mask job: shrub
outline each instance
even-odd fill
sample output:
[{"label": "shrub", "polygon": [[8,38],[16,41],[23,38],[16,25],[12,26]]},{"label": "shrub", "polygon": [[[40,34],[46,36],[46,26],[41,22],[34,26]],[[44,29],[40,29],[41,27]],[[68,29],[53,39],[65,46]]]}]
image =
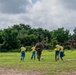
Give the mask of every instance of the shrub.
[{"label": "shrub", "polygon": [[31,46],[26,46],[26,52],[29,51],[31,51],[32,46],[31,48]]}]

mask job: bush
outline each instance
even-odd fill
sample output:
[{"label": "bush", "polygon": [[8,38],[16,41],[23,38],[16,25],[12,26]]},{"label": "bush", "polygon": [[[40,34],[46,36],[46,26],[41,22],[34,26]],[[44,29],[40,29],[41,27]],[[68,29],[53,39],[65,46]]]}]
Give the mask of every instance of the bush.
[{"label": "bush", "polygon": [[32,46],[31,48],[31,46],[26,46],[26,52],[29,51],[31,51]]},{"label": "bush", "polygon": [[10,52],[20,52],[22,50],[18,49],[14,49],[12,50],[8,51]]},{"label": "bush", "polygon": [[64,45],[64,49],[66,49],[70,50],[71,48],[71,46],[70,45],[66,45],[65,47]]}]

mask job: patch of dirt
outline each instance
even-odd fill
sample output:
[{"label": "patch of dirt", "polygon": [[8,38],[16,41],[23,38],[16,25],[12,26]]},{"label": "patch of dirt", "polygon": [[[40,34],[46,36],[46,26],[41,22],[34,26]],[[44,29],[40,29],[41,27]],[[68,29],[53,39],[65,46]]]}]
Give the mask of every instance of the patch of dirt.
[{"label": "patch of dirt", "polygon": [[73,72],[67,72],[66,75],[76,75],[76,71],[71,71]]},{"label": "patch of dirt", "polygon": [[[0,75],[42,75],[41,72],[43,71],[39,70],[19,70],[15,69],[17,70],[13,69],[6,69],[0,68]],[[58,73],[60,74],[55,74],[58,75],[76,75],[76,71],[72,70],[67,70],[69,71]],[[48,75],[48,74],[47,73],[47,75]]]},{"label": "patch of dirt", "polygon": [[62,72],[59,74],[56,75],[76,75],[76,71],[74,70],[69,70],[65,72]]},{"label": "patch of dirt", "polygon": [[8,69],[0,69],[0,75],[41,75],[40,71],[36,70],[20,70]]},{"label": "patch of dirt", "polygon": [[76,75],[76,71],[72,70],[70,70],[65,74],[68,75]]}]

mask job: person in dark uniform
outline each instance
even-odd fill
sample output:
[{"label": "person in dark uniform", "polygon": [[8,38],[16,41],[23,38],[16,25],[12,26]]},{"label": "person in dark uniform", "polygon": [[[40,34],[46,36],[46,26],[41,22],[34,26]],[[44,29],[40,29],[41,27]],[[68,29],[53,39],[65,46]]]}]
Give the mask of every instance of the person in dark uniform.
[{"label": "person in dark uniform", "polygon": [[37,44],[36,42],[35,49],[37,52],[37,58],[39,62],[41,57],[43,47],[44,47],[40,39]]}]

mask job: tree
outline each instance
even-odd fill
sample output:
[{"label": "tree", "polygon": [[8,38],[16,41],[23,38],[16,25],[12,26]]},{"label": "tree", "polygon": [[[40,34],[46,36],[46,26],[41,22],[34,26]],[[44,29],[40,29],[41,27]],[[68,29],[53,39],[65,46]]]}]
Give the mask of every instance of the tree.
[{"label": "tree", "polygon": [[0,30],[0,44],[4,42],[2,41],[4,41],[2,36],[3,32],[4,31]]},{"label": "tree", "polygon": [[9,29],[4,29],[3,34],[3,39],[4,41],[3,48],[10,50],[8,49],[15,49],[19,47],[20,46],[20,42],[17,37],[18,33],[17,31],[12,29],[13,28],[7,28]]},{"label": "tree", "polygon": [[58,45],[58,42],[56,38],[53,38],[51,41],[50,46],[51,44],[51,48],[54,48],[57,43]]},{"label": "tree", "polygon": [[57,30],[53,30],[51,33],[52,38],[56,38],[56,39],[59,43],[63,43],[67,41],[68,41],[69,37],[69,30],[64,30],[64,28],[58,28]]},{"label": "tree", "polygon": [[74,30],[73,31],[75,35],[76,33],[76,26]]}]

